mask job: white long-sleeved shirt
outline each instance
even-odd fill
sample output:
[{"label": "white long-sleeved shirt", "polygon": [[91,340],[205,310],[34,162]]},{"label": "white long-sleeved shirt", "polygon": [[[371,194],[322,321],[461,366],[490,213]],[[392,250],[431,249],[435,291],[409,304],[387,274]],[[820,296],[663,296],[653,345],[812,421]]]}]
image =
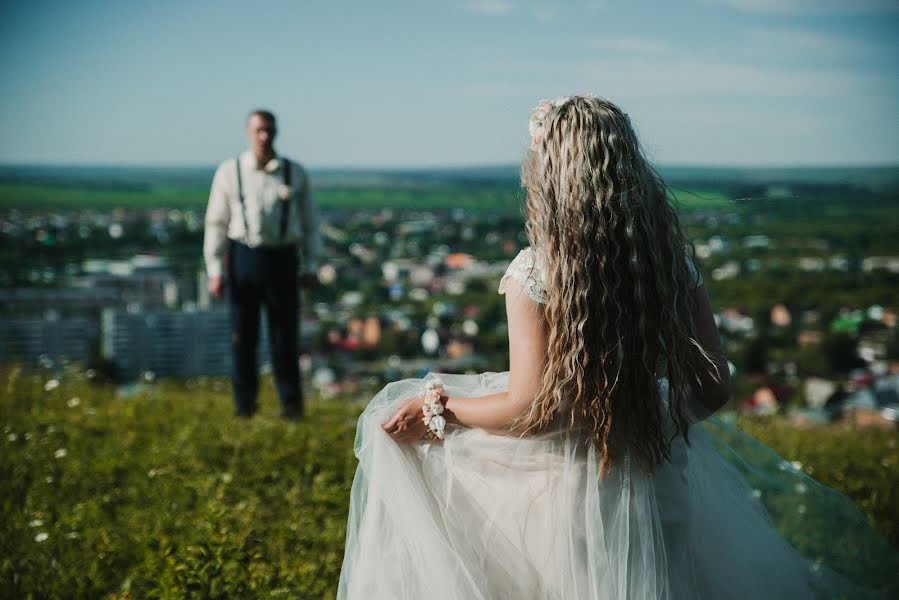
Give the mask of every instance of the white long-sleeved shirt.
[{"label": "white long-sleeved shirt", "polygon": [[281,201],[277,193],[284,180],[279,156],[269,161],[262,170],[258,168],[254,154],[248,150],[239,155],[244,203],[243,210],[239,200],[235,159],[228,159],[219,166],[214,175],[205,220],[204,256],[208,278],[223,276],[223,260],[228,248],[229,238],[252,247],[277,246],[288,244],[299,244],[302,254],[302,268],[304,272],[316,272],[322,251],[318,211],[309,188],[308,176],[298,163],[291,161],[291,184],[292,194],[287,201],[287,225],[284,237],[280,238]]}]

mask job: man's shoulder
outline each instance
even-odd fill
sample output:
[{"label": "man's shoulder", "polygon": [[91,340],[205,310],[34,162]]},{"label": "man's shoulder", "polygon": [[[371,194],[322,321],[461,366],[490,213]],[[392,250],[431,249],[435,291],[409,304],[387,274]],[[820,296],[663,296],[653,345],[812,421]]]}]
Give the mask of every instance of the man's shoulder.
[{"label": "man's shoulder", "polygon": [[289,163],[291,171],[292,176],[297,177],[297,181],[304,180],[308,179],[308,175],[306,170],[304,166],[299,162],[291,158],[282,156],[281,158]]},{"label": "man's shoulder", "polygon": [[216,173],[227,172],[233,172],[236,164],[240,157],[234,156],[224,160],[220,162],[216,169]]},{"label": "man's shoulder", "polygon": [[292,169],[301,171],[305,172],[305,167],[298,161],[292,158],[284,156],[281,156],[282,159],[288,161]]}]

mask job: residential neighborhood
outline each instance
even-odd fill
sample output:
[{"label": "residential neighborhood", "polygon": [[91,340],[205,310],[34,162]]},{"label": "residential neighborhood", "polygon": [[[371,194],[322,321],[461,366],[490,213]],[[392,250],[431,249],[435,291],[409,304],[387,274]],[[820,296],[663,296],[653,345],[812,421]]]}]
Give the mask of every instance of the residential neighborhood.
[{"label": "residential neighborhood", "polygon": [[[42,213],[13,208],[0,213],[2,245],[25,247],[24,258],[0,270],[0,361],[52,365],[75,361],[122,381],[153,377],[227,376],[230,366],[227,302],[210,298],[200,257],[203,213],[192,209],[52,211]],[[325,209],[321,228],[327,258],[318,271],[321,289],[301,291],[300,364],[306,379],[322,395],[333,396],[377,387],[387,381],[430,371],[461,372],[507,369],[507,350],[504,298],[496,293],[499,279],[510,261],[527,243],[520,215],[506,211],[404,210],[385,208],[374,210]],[[846,420],[859,424],[893,428],[897,421],[896,305],[868,304],[835,306],[773,295],[735,303],[726,291],[748,277],[783,277],[785,272],[819,278],[828,274],[894,278],[899,272],[899,255],[858,255],[821,237],[777,237],[763,233],[726,234],[747,227],[745,213],[718,209],[688,212],[684,220],[695,230],[714,234],[694,237],[695,259],[711,293],[718,325],[737,380],[732,408],[753,413],[789,412],[800,426]],[[263,326],[259,360],[264,370],[270,368],[266,331]],[[757,216],[749,218],[755,230],[764,230],[764,222]]]}]

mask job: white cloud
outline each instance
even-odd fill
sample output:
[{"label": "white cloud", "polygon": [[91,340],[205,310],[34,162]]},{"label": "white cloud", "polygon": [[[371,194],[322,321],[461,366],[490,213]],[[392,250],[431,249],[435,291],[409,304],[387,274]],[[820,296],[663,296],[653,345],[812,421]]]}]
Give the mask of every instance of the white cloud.
[{"label": "white cloud", "polygon": [[539,23],[550,23],[583,12],[594,12],[601,7],[601,3],[589,2],[579,5],[569,5],[548,0],[475,0],[458,4],[457,8],[465,12],[478,15],[492,17],[515,15],[521,15],[531,18]]},{"label": "white cloud", "polygon": [[461,86],[458,90],[459,95],[477,98],[501,98],[518,97],[524,92],[520,87],[501,83],[473,83]]},{"label": "white cloud", "polygon": [[533,10],[533,15],[536,20],[541,23],[548,23],[553,22],[561,18],[563,15],[558,6],[548,3],[535,7]]},{"label": "white cloud", "polygon": [[768,15],[806,15],[829,14],[878,14],[895,12],[899,11],[899,4],[894,0],[702,0],[707,4],[722,6],[749,13]]},{"label": "white cloud", "polygon": [[817,57],[821,56],[855,58],[877,54],[879,50],[871,43],[842,36],[804,30],[780,28],[751,28],[746,33],[747,41],[756,48],[763,50],[767,53],[776,54],[784,53],[788,55],[808,57]]},{"label": "white cloud", "polygon": [[501,16],[510,14],[515,12],[516,7],[514,3],[501,0],[476,0],[478,1],[468,2],[459,6],[463,11],[476,14],[488,16]]},{"label": "white cloud", "polygon": [[606,88],[630,95],[649,96],[662,98],[674,96],[706,98],[723,97],[753,97],[762,99],[830,95],[844,96],[847,90],[857,93],[878,86],[879,80],[875,77],[849,70],[827,69],[798,69],[772,68],[736,63],[714,63],[688,59],[665,61],[629,58],[592,61],[574,67],[580,79],[594,82]]},{"label": "white cloud", "polygon": [[672,51],[672,47],[670,43],[661,39],[632,36],[611,36],[594,39],[589,41],[584,44],[585,49],[595,51],[626,54],[630,55],[639,54],[644,54],[654,55],[666,53]]}]

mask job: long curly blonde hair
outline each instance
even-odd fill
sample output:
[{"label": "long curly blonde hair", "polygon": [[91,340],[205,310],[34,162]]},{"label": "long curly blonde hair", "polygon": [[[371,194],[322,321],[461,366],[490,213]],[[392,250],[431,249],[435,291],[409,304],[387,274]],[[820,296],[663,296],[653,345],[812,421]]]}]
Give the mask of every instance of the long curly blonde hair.
[{"label": "long curly blonde hair", "polygon": [[[525,433],[539,433],[559,417],[567,419],[569,427],[584,426],[601,459],[603,473],[627,452],[647,471],[670,456],[672,439],[680,433],[686,440],[688,427],[685,402],[692,380],[699,381],[702,370],[716,375],[714,362],[694,336],[693,276],[686,261],[687,247],[678,216],[662,180],[641,154],[635,133],[626,114],[610,102],[596,97],[574,96],[538,108],[535,114],[540,126],[522,166],[522,184],[526,191],[527,232],[531,244],[543,261],[548,301],[544,308],[549,346],[542,386],[532,406],[521,418]],[[669,380],[669,420],[665,418],[657,378],[664,375]]]}]

